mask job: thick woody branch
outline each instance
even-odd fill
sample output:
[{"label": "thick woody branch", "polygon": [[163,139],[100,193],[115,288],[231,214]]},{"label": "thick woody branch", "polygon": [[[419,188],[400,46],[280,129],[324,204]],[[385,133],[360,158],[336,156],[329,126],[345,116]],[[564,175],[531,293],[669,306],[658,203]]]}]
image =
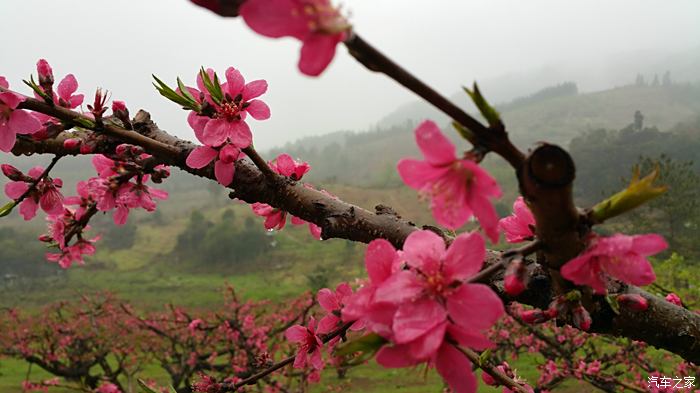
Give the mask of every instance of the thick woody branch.
[{"label": "thick woody branch", "polygon": [[[589,309],[593,322],[588,332],[627,338],[645,342],[650,345],[670,351],[695,364],[700,364],[700,314],[675,305],[638,287],[628,286],[618,283],[612,283],[607,290],[615,296],[622,293],[639,294],[647,300],[649,306],[647,310],[637,312],[621,306],[619,314],[615,313],[603,296],[593,296]],[[529,282],[525,291],[516,298],[510,297],[503,288],[502,272],[492,278],[489,284],[505,302],[514,301],[543,309],[547,308],[555,294],[549,274],[549,270],[534,262],[528,265]]]},{"label": "thick woody branch", "polygon": [[[267,178],[249,160],[239,160],[236,164],[236,175],[230,187],[232,196],[250,203],[258,202],[267,203],[321,227],[323,239],[342,238],[366,243],[377,238],[385,238],[400,249],[408,235],[419,228],[384,207],[372,212],[330,196],[283,177]],[[642,291],[649,302],[649,309],[641,313],[622,312],[618,315],[613,313],[603,298],[594,298],[596,304],[590,309],[594,322],[591,331],[627,337],[645,342],[678,354],[691,362],[700,363],[700,316],[683,308],[670,305],[665,300]],[[97,145],[95,153],[113,153],[116,142],[140,145],[162,163],[175,166],[194,175],[215,179],[212,165],[202,169],[192,169],[185,165],[186,156],[196,147],[193,143],[177,138],[158,128],[147,112],[140,111],[133,120],[134,132],[114,126],[106,126],[102,132],[108,141]],[[557,194],[568,195],[570,186],[549,186],[557,183],[559,165],[568,163],[556,149],[548,148],[531,153],[529,160],[532,164],[522,176],[530,176],[523,188],[538,221],[538,231],[542,219],[551,221],[563,230],[578,233],[577,221],[571,217],[550,217],[542,204],[550,203],[571,215],[576,209]],[[503,290],[502,273],[493,275],[489,266],[501,263],[501,253],[490,252],[484,268],[490,272],[482,277],[507,301],[516,301],[546,309],[553,296],[551,271],[536,263],[527,265],[530,276],[528,287],[517,299],[510,298]],[[48,153],[55,154],[67,154],[61,141],[67,137],[62,134],[55,140],[35,141],[22,137],[12,151],[16,154]],[[30,98],[22,106],[68,121],[80,115],[72,111],[60,109]],[[542,252],[557,256],[561,252],[573,252],[570,248],[553,245],[543,240],[557,234],[553,229],[542,229]],[[565,165],[562,177],[574,179]],[[579,238],[570,233],[567,238],[579,245]],[[631,286],[627,292],[641,291]]]},{"label": "thick woody branch", "polygon": [[525,199],[536,220],[536,236],[543,245],[542,251],[549,267],[557,268],[579,254],[584,247],[580,225],[580,213],[574,204],[572,191],[575,174],[575,169],[573,161],[568,153],[558,146],[547,144],[541,144],[528,155],[519,174],[519,181],[521,192]]}]

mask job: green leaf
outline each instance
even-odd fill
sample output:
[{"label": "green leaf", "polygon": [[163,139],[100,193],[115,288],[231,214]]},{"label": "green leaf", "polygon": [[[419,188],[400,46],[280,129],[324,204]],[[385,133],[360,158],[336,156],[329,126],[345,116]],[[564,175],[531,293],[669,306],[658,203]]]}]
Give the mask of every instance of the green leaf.
[{"label": "green leaf", "polygon": [[487,349],[480,354],[479,359],[479,366],[484,365],[491,355],[491,350],[489,349]]},{"label": "green leaf", "polygon": [[137,380],[140,387],[144,392],[149,393],[160,393],[147,386],[146,383],[140,378]]},{"label": "green leaf", "polygon": [[473,145],[477,145],[477,140],[473,133],[468,129],[459,123],[453,120],[452,125],[454,129],[460,134],[460,136],[468,141]]},{"label": "green leaf", "polygon": [[387,340],[377,334],[371,333],[336,347],[334,352],[339,356],[349,355],[358,352],[369,353],[371,354],[380,349],[383,345],[387,343]]},{"label": "green leaf", "polygon": [[613,297],[609,295],[606,295],[605,298],[607,302],[610,306],[614,313],[619,315],[620,311],[619,304],[616,298]]},{"label": "green leaf", "polygon": [[572,290],[565,294],[565,299],[570,302],[575,302],[580,300],[581,298],[581,292],[577,290]]},{"label": "green leaf", "polygon": [[200,72],[201,77],[205,87],[210,94],[212,98],[216,104],[221,104],[224,97],[217,74],[214,72],[214,81],[212,81],[204,67],[201,67]]},{"label": "green leaf", "polygon": [[634,168],[633,176],[628,187],[594,206],[591,211],[591,216],[594,221],[600,223],[631,210],[661,195],[667,191],[668,187],[655,185],[654,183],[659,176],[660,172],[658,165],[649,175],[639,180],[639,167]]},{"label": "green leaf", "polygon": [[73,119],[74,123],[83,128],[90,129],[96,128],[96,124],[92,121],[88,119],[81,117],[77,117]]},{"label": "green leaf", "polygon": [[479,110],[482,115],[487,121],[491,127],[501,127],[502,123],[500,118],[500,114],[488,103],[481,93],[476,82],[475,82],[473,86],[473,90],[463,87],[464,91],[469,95],[476,106]]},{"label": "green leaf", "polygon": [[158,78],[154,75],[152,75],[158,84],[154,83],[153,84],[162,96],[180,105],[186,109],[195,109],[194,107],[199,105],[193,100],[191,100],[186,97],[179,94]]},{"label": "green leaf", "polygon": [[177,86],[180,90],[180,95],[181,93],[184,97],[193,102],[197,102],[196,101],[190,92],[190,91],[180,79],[178,76],[177,81]]},{"label": "green leaf", "polygon": [[51,101],[49,102],[53,103],[53,101],[36,83],[33,78],[33,76],[30,76],[30,81],[24,80],[23,81],[26,85],[30,87],[33,91],[43,99],[46,101]]},{"label": "green leaf", "polygon": [[12,201],[1,207],[0,208],[0,217],[4,217],[10,214],[16,205],[16,201]]}]

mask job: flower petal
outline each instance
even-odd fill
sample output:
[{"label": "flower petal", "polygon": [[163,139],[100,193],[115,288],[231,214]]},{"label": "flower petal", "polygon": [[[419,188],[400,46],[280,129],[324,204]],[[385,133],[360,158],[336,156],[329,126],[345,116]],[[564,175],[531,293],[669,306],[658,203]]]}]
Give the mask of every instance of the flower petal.
[{"label": "flower petal", "polygon": [[225,73],[226,81],[226,89],[231,98],[235,98],[237,95],[242,93],[243,88],[245,85],[245,80],[240,71],[230,66]]},{"label": "flower petal", "polygon": [[445,342],[439,350],[435,360],[435,365],[438,372],[445,381],[450,387],[454,393],[475,393],[477,388],[477,382],[472,370],[472,364],[466,357],[453,346]]},{"label": "flower petal", "polygon": [[445,244],[443,238],[438,235],[434,232],[429,230],[419,230],[411,233],[406,239],[403,249],[403,258],[407,261],[410,266],[420,269],[424,273],[429,275],[438,271],[441,267],[441,263],[442,259],[445,254]]},{"label": "flower petal", "polygon": [[256,98],[262,95],[266,92],[268,88],[268,84],[266,80],[256,80],[246,84],[243,89],[242,95],[243,97],[243,101],[248,101],[252,99]]},{"label": "flower petal", "polygon": [[427,162],[433,165],[438,166],[448,165],[456,160],[455,147],[453,143],[446,138],[435,122],[427,120],[419,125],[415,132],[415,136],[417,144],[424,156]]},{"label": "flower petal", "polygon": [[252,142],[252,134],[250,129],[246,122],[242,120],[230,124],[231,126],[228,132],[228,136],[232,144],[236,147],[243,149],[249,146]]},{"label": "flower petal", "polygon": [[213,119],[208,121],[203,131],[202,136],[202,142],[209,146],[218,146],[222,144],[226,139],[234,123],[230,123],[223,119]]},{"label": "flower petal", "polygon": [[28,221],[35,217],[38,209],[38,205],[33,198],[25,198],[20,205],[19,213],[23,216],[24,220]]},{"label": "flower petal", "polygon": [[339,42],[342,35],[313,34],[303,42],[300,58],[298,64],[298,68],[303,74],[311,76],[318,76],[325,70],[332,60],[335,54],[336,47]]},{"label": "flower petal", "polygon": [[447,317],[445,310],[438,302],[432,299],[424,299],[413,302],[410,302],[400,305],[394,317],[392,328],[394,335],[394,342],[400,344],[408,343],[427,333],[438,325],[445,321]]},{"label": "flower petal", "polygon": [[643,256],[648,256],[656,254],[664,250],[669,246],[663,237],[657,234],[647,234],[645,235],[640,235],[634,236],[633,243],[633,250]]},{"label": "flower petal", "polygon": [[235,171],[235,164],[231,163],[226,163],[220,160],[216,160],[214,169],[215,171],[215,176],[217,180],[221,185],[225,186],[229,186],[233,180]]},{"label": "flower petal", "polygon": [[305,340],[308,333],[307,328],[303,326],[299,325],[295,325],[288,328],[285,332],[285,336],[288,341],[293,342],[299,342]]},{"label": "flower petal", "polygon": [[560,270],[561,275],[566,279],[578,285],[587,285],[594,289],[597,293],[602,294],[606,293],[606,284],[601,275],[601,270],[598,262],[596,262],[596,258],[589,253],[585,253],[569,261],[562,266]]},{"label": "flower petal", "polygon": [[436,167],[424,161],[412,159],[403,159],[398,162],[397,169],[400,176],[404,183],[410,187],[419,190],[423,189],[428,184],[445,175],[450,170],[446,167]]},{"label": "flower petal", "polygon": [[208,146],[199,146],[190,152],[186,160],[186,165],[191,168],[195,169],[199,169],[204,167],[208,165],[213,160],[218,156],[218,152],[214,149]]},{"label": "flower petal", "polygon": [[451,337],[457,341],[461,345],[469,347],[476,350],[483,350],[491,348],[495,346],[484,334],[460,327],[460,326],[453,324],[449,324],[447,331]]},{"label": "flower petal", "polygon": [[486,252],[484,241],[482,237],[477,233],[463,233],[454,240],[448,249],[444,259],[443,270],[443,274],[453,280],[463,280],[476,274],[482,267]]},{"label": "flower petal", "polygon": [[448,321],[444,321],[428,331],[427,333],[408,344],[411,356],[416,359],[427,360],[433,357],[441,345],[444,341],[446,328],[448,324]]},{"label": "flower petal", "polygon": [[371,282],[376,285],[380,284],[389,278],[393,272],[395,266],[399,263],[398,259],[398,255],[395,249],[391,243],[384,239],[375,239],[368,244],[365,256],[365,266]]},{"label": "flower petal", "polygon": [[253,100],[248,102],[248,106],[245,111],[250,114],[254,119],[259,120],[264,120],[269,119],[271,115],[270,113],[270,109],[267,104],[260,100]]},{"label": "flower petal", "polygon": [[499,298],[488,286],[481,284],[463,284],[448,297],[447,302],[447,309],[450,316],[455,323],[463,328],[476,332],[480,332],[491,327],[504,313],[504,309],[503,304]]},{"label": "flower petal", "polygon": [[374,301],[380,303],[398,304],[413,298],[422,292],[422,285],[415,276],[415,274],[409,271],[399,271],[388,278],[378,287],[374,297]]},{"label": "flower petal", "polygon": [[60,82],[57,88],[57,92],[60,98],[66,101],[70,101],[72,94],[77,91],[78,87],[78,82],[73,74],[67,74]]},{"label": "flower petal", "polygon": [[7,152],[11,151],[16,141],[16,133],[11,130],[8,126],[4,125],[0,125],[0,151]]},{"label": "flower petal", "polygon": [[301,38],[310,31],[306,21],[299,13],[295,2],[291,0],[248,0],[241,5],[239,11],[245,22],[253,31],[264,36],[275,38],[286,36],[290,36]]},{"label": "flower petal", "polygon": [[421,362],[414,359],[409,355],[409,350],[407,345],[396,345],[392,346],[384,345],[379,351],[376,357],[377,363],[387,368],[403,368],[415,365],[416,364]]},{"label": "flower petal", "polygon": [[27,191],[29,187],[27,183],[23,182],[15,181],[11,181],[13,182],[8,182],[5,186],[5,194],[11,199],[16,200]]},{"label": "flower petal", "polygon": [[605,262],[601,264],[603,270],[612,276],[624,282],[635,285],[640,286],[648,285],[654,282],[656,278],[653,268],[647,259],[639,255],[633,254],[619,258],[607,258]]},{"label": "flower petal", "polygon": [[11,112],[10,117],[6,125],[8,127],[16,134],[32,134],[38,131],[42,128],[41,122],[30,113],[26,111],[22,110],[15,110]]},{"label": "flower petal", "polygon": [[317,300],[319,304],[322,308],[328,312],[332,312],[332,311],[340,309],[340,305],[337,298],[333,292],[327,288],[323,288],[318,291],[317,296]]}]

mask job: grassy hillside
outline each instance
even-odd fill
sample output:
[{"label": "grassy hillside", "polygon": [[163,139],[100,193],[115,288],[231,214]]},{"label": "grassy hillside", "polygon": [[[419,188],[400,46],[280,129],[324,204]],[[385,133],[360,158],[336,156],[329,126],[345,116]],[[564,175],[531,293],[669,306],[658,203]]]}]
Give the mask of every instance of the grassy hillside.
[{"label": "grassy hillside", "polygon": [[[513,139],[521,148],[526,148],[539,141],[547,141],[567,146],[571,140],[582,133],[601,128],[620,129],[632,122],[634,112],[639,110],[645,115],[645,124],[665,131],[680,122],[697,116],[700,112],[700,85],[673,85],[654,87],[627,86],[594,93],[580,94],[570,90],[557,94],[533,94],[498,107]],[[413,139],[413,130],[421,117],[412,117],[408,112],[402,121],[391,126],[360,133],[340,132],[325,136],[306,138],[274,150],[273,154],[286,152],[310,162],[314,169],[308,176],[311,181],[331,181],[355,185],[374,187],[394,186],[400,184],[395,168],[396,162],[403,157],[420,157]],[[456,133],[447,130],[448,135],[463,149],[470,148],[466,142],[457,140]],[[487,162],[487,166],[491,171],[501,172],[499,160]],[[433,118],[447,128],[447,120],[440,116]]]}]

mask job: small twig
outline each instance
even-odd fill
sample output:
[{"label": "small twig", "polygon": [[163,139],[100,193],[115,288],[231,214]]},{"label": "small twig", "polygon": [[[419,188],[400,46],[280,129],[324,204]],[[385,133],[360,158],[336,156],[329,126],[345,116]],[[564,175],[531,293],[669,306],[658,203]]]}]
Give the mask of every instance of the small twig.
[{"label": "small twig", "polygon": [[56,164],[62,157],[61,155],[55,155],[46,169],[42,173],[39,177],[32,182],[30,187],[18,198],[15,201],[17,204],[21,202],[31,193],[35,191],[37,186],[42,180],[48,176],[50,172]]},{"label": "small twig", "polygon": [[272,180],[276,180],[279,176],[271,169],[267,163],[258,153],[252,145],[251,145],[241,150],[252,160],[255,165],[268,179]]},{"label": "small twig", "polygon": [[501,385],[503,385],[514,391],[521,393],[529,393],[523,386],[495,367],[488,364],[481,364],[479,354],[468,348],[464,348],[454,343],[451,344],[463,354],[475,365],[491,376]]},{"label": "small twig", "polygon": [[473,132],[481,145],[487,149],[495,152],[509,162],[514,169],[518,170],[524,162],[524,154],[512,144],[503,128],[495,129],[486,127],[432,88],[390,59],[354,32],[345,43],[351,55],[370,70],[383,73],[429,102],[438,109]]},{"label": "small twig", "polygon": [[[262,371],[238,382],[234,384],[223,384],[220,390],[222,392],[234,392],[238,389],[244,386],[253,384],[271,373],[284,367],[292,363],[296,356],[290,356]],[[351,321],[344,324],[332,332],[326,335],[322,339],[322,343],[326,343],[334,338],[342,335],[353,325],[354,321]]]},{"label": "small twig", "polygon": [[501,256],[501,259],[497,262],[483,269],[475,275],[470,278],[467,282],[470,283],[483,282],[481,283],[487,282],[489,278],[505,267],[506,263],[515,256],[525,257],[535,252],[541,248],[542,244],[537,240],[534,241],[524,246],[504,252]]}]

